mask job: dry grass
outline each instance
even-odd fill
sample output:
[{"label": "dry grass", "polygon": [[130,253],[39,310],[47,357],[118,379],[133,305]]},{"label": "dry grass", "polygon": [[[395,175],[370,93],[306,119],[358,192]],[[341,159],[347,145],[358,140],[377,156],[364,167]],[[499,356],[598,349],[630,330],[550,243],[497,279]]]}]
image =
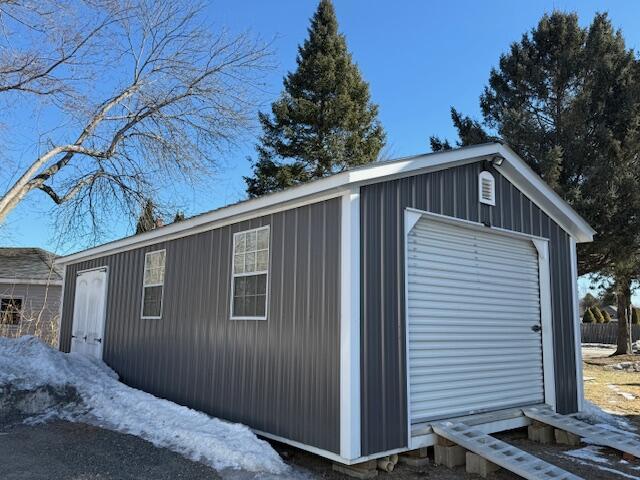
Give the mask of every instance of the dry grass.
[{"label": "dry grass", "polygon": [[[585,362],[584,367],[584,386],[586,399],[606,410],[612,411],[627,416],[640,416],[640,373],[632,371],[614,370],[601,364],[613,364],[625,361],[640,361],[640,356],[636,355],[635,358],[615,359],[598,359],[599,365],[591,361]],[[633,396],[636,398],[625,397],[622,392]]]}]

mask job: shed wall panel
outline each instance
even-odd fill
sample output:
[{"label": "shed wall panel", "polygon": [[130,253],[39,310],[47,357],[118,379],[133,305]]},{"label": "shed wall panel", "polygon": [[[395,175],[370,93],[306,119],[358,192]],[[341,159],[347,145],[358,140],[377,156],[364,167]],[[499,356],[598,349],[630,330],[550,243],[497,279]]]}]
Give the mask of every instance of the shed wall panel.
[{"label": "shed wall panel", "polygon": [[361,348],[362,379],[362,455],[406,446],[407,440],[406,376],[404,307],[405,303],[404,274],[403,210],[409,207],[468,220],[489,223],[494,226],[525,233],[533,233],[550,239],[550,262],[552,282],[553,329],[557,408],[560,413],[571,413],[577,410],[574,343],[574,327],[572,315],[570,241],[569,235],[505,178],[492,168],[496,181],[496,206],[480,204],[478,200],[478,176],[483,167],[480,161],[435,172],[382,182],[361,187],[361,283],[362,293],[361,316],[362,337]]},{"label": "shed wall panel", "polygon": [[[224,419],[241,422],[259,430],[334,452],[339,452],[340,266],[340,198],[264,216],[194,235],[67,266],[62,323],[61,350],[69,351],[76,275],[78,271],[108,265],[109,273],[104,359],[129,385]],[[265,225],[271,226],[268,320],[230,320],[232,233]],[[166,248],[166,258],[163,315],[160,320],[140,319],[144,257],[146,252]]]}]

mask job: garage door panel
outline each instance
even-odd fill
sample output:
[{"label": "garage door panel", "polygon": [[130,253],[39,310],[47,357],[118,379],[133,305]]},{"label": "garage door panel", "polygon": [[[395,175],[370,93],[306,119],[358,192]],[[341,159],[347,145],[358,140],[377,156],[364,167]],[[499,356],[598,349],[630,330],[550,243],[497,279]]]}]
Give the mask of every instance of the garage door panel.
[{"label": "garage door panel", "polygon": [[[489,372],[485,370],[481,370],[469,368],[465,370],[463,365],[453,369],[444,367],[440,369],[434,369],[430,370],[426,368],[418,369],[412,374],[411,385],[422,385],[429,375],[436,373],[446,373],[450,375],[455,374],[456,381],[494,378],[518,378],[521,374],[513,374],[509,375],[511,369],[511,365],[504,364],[501,368],[497,368]],[[520,363],[520,371],[533,376],[541,376],[541,373],[536,368],[532,368],[524,363]],[[434,385],[437,383],[434,381]]]},{"label": "garage door panel", "polygon": [[[426,356],[421,358],[415,358],[411,359],[411,369],[430,368],[434,367],[434,372],[437,371],[437,367],[446,367],[454,365],[456,366],[460,365],[464,366],[477,365],[477,363],[472,362],[468,362],[468,358],[458,357],[456,363],[454,363],[448,358],[444,358],[434,355],[430,356]],[[537,352],[533,354],[526,354],[518,355],[518,360],[535,364],[534,362],[538,359]],[[496,364],[503,360],[503,356],[496,354],[494,360],[494,368],[496,368]],[[517,366],[517,362],[509,362],[516,368]]]},{"label": "garage door panel", "polygon": [[[428,266],[434,277],[438,277],[447,278],[457,273],[461,273],[467,276],[476,276],[484,278],[487,274],[485,265],[479,265],[463,262],[459,260],[453,261],[446,261],[434,256],[432,261],[425,258],[424,260],[413,260],[408,263],[410,267],[424,268]],[[510,278],[525,282],[532,280],[522,275],[528,273],[531,277],[537,274],[537,270],[530,270],[528,271],[507,265],[503,265],[496,263],[492,263],[491,270],[493,275],[500,275],[501,278]]]},{"label": "garage door panel", "polygon": [[439,388],[431,389],[427,389],[424,385],[414,386],[416,400],[423,401],[445,399],[457,395],[461,388],[464,388],[475,396],[495,394],[497,395],[501,392],[507,396],[516,388],[518,393],[523,395],[526,392],[536,393],[536,387],[529,382],[515,377],[506,377],[500,380],[494,379],[480,379],[476,381],[460,382],[444,382],[436,386]]},{"label": "garage door panel", "polygon": [[[497,312],[486,312],[483,311],[479,312],[467,312],[471,317],[480,320],[502,319],[511,320],[514,316],[507,313]],[[461,308],[456,309],[452,308],[449,310],[440,310],[442,319],[445,320],[449,318],[455,319],[464,314]],[[424,308],[409,308],[409,315],[414,314],[416,318],[430,318],[428,314],[426,313]],[[524,320],[528,321],[531,326],[539,319],[539,315],[531,314],[529,315],[519,315],[519,319],[514,321]]]},{"label": "garage door panel", "polygon": [[[485,284],[479,285],[477,281],[464,274],[453,276],[449,278],[439,278],[439,281],[434,283],[431,277],[427,276],[423,269],[413,269],[417,271],[413,275],[412,281],[420,285],[431,285],[439,287],[445,286],[458,288],[459,290],[476,289],[485,292],[489,291],[497,294],[495,287],[500,286],[501,288],[508,289],[513,286],[513,281],[502,281],[498,278],[492,279],[491,287]],[[538,284],[522,285],[520,281],[519,287],[522,288],[524,293],[539,292]]]},{"label": "garage door panel", "polygon": [[489,232],[483,232],[423,217],[407,236],[407,294],[410,409],[412,422],[416,422],[540,402],[544,400],[541,334],[531,328],[540,324],[539,280],[537,251],[530,241]]},{"label": "garage door panel", "polygon": [[[452,418],[460,416],[459,412],[463,410],[467,402],[466,398],[453,397],[431,402],[432,406],[428,409],[419,409],[415,411],[416,418],[423,418],[432,415],[434,411],[438,413],[430,419],[434,420]],[[482,412],[490,411],[495,409],[496,400],[500,400],[501,393],[493,395],[478,396],[474,405],[477,411]],[[504,402],[501,408],[507,408],[521,406],[530,404],[530,395],[528,392],[522,395],[512,395],[508,402]]]},{"label": "garage door panel", "polygon": [[520,268],[524,271],[528,271],[534,276],[538,271],[532,268],[526,256],[521,258],[513,255],[505,255],[505,252],[498,252],[489,254],[485,252],[479,251],[470,252],[459,249],[459,250],[448,248],[444,245],[439,249],[431,248],[426,246],[422,247],[413,246],[413,248],[409,247],[409,251],[417,254],[421,254],[421,259],[427,261],[459,263],[464,263],[465,260],[475,260],[476,255],[483,255],[486,260],[492,262],[496,267],[501,266],[503,267]]},{"label": "garage door panel", "polygon": [[468,251],[467,247],[469,239],[478,242],[474,246],[475,250],[488,254],[499,254],[503,252],[508,255],[526,261],[528,255],[515,247],[493,241],[491,236],[479,236],[475,234],[457,236],[453,234],[441,233],[443,234],[422,232],[414,230],[411,237],[408,242],[409,251],[415,248],[433,248],[437,250]]}]

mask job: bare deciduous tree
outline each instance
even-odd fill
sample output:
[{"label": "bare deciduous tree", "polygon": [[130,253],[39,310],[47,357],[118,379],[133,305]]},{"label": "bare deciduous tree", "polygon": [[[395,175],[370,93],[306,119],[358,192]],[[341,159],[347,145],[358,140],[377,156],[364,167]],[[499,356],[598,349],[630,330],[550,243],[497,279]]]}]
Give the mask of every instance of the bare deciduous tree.
[{"label": "bare deciduous tree", "polygon": [[0,225],[20,201],[35,190],[43,192],[57,205],[67,220],[90,218],[94,230],[99,228],[101,215],[118,209],[135,212],[152,187],[179,178],[191,180],[213,170],[217,151],[231,143],[248,125],[255,91],[261,70],[267,66],[268,47],[245,34],[232,36],[223,31],[213,33],[204,18],[202,8],[186,1],[116,0],[86,0],[68,4],[61,0],[0,0],[0,101],[4,112],[39,104],[55,127],[34,140],[38,153],[22,166],[0,197]]}]

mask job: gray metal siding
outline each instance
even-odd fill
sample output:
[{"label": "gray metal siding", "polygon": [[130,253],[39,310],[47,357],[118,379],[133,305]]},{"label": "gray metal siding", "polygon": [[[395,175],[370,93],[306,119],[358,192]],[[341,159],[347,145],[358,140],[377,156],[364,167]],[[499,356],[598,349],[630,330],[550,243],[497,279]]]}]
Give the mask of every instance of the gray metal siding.
[{"label": "gray metal siding", "polygon": [[[340,270],[340,199],[332,199],[186,237],[67,266],[62,325],[61,350],[69,351],[76,272],[102,265],[109,265],[109,278],[104,360],[130,385],[221,418],[241,422],[259,430],[334,452],[339,452]],[[264,225],[271,226],[270,296],[267,321],[229,320],[232,233]],[[161,320],[141,320],[140,313],[144,253],[164,247],[167,252],[163,313]]]},{"label": "gray metal siding", "polygon": [[492,171],[496,179],[496,207],[478,203],[478,176],[483,167],[481,161],[436,172],[382,182],[361,187],[361,285],[362,291],[361,314],[362,339],[361,346],[362,381],[362,455],[406,446],[407,434],[404,297],[404,275],[403,210],[410,207],[468,220],[489,223],[494,226],[549,238],[551,271],[557,407],[560,413],[569,413],[577,410],[570,251],[570,236],[499,173]]},{"label": "gray metal siding", "polygon": [[21,313],[21,321],[19,325],[0,325],[0,336],[36,335],[45,341],[55,345],[59,321],[59,309],[62,290],[61,285],[34,285],[15,283],[17,284],[0,284],[0,297],[14,297],[23,299],[23,309]]}]

